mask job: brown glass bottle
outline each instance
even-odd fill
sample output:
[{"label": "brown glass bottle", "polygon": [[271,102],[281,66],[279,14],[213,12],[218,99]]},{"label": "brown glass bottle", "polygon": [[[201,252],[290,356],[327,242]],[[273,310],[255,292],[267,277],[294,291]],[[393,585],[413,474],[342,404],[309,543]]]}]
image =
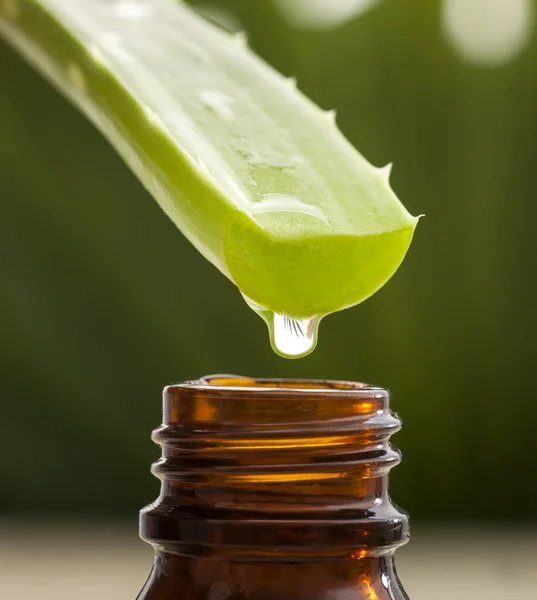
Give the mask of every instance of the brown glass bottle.
[{"label": "brown glass bottle", "polygon": [[407,516],[392,505],[386,488],[389,469],[400,461],[400,453],[389,445],[389,436],[400,428],[400,422],[390,410],[388,391],[355,383],[318,381],[258,380],[233,376],[214,376],[164,389],[164,424],[154,432],[154,440],[163,447],[162,457],[153,467],[153,473],[163,482],[159,499],[141,512],[141,537],[155,547],[155,562],[149,578],[137,600],[408,600],[394,570],[393,551],[408,540]]}]

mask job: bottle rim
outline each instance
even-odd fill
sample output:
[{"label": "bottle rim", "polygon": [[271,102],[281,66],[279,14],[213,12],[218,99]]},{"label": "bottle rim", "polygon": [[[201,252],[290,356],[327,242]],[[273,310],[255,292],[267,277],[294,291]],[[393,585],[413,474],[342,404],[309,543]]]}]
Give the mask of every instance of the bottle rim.
[{"label": "bottle rim", "polygon": [[276,394],[280,395],[283,391],[294,394],[303,395],[342,396],[369,399],[373,397],[380,399],[389,397],[391,392],[387,389],[360,382],[344,380],[318,379],[284,378],[259,378],[228,374],[214,374],[176,384],[166,386],[164,392],[171,395],[179,394],[183,391],[214,392],[236,394],[243,394],[261,393],[265,395]]}]

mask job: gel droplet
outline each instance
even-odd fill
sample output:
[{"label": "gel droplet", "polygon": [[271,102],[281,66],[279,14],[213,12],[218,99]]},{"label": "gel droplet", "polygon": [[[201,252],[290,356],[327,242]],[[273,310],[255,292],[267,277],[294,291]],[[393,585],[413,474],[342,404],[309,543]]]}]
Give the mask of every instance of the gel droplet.
[{"label": "gel droplet", "polygon": [[291,358],[298,358],[307,355],[313,351],[317,342],[319,320],[317,316],[307,319],[294,319],[284,315],[274,314],[271,332],[271,340],[274,350],[280,355]]},{"label": "gel droplet", "polygon": [[251,208],[252,214],[260,214],[276,212],[292,212],[306,214],[315,218],[330,226],[330,222],[321,208],[317,206],[308,204],[297,198],[283,194],[270,193],[264,194],[262,200],[253,204]]},{"label": "gel droplet", "polygon": [[295,319],[284,315],[278,314],[260,305],[244,294],[243,292],[242,295],[248,306],[262,318],[268,326],[271,344],[274,351],[278,354],[286,358],[300,358],[312,353],[317,344],[319,323],[322,317],[316,316],[304,319]]}]

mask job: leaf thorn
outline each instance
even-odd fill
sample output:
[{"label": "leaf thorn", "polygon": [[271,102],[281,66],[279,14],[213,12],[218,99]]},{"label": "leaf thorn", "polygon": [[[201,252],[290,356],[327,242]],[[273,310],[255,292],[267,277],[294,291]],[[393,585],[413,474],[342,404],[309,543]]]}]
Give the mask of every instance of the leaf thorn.
[{"label": "leaf thorn", "polygon": [[297,88],[297,78],[293,76],[291,76],[286,79],[286,81],[287,83],[290,88],[295,89]]},{"label": "leaf thorn", "polygon": [[235,32],[237,33],[232,34],[232,39],[234,43],[238,46],[243,48],[247,48],[248,46],[248,36],[246,32],[242,31]]},{"label": "leaf thorn", "polygon": [[337,112],[334,108],[325,112],[325,115],[327,119],[330,123],[334,125],[336,124]]},{"label": "leaf thorn", "polygon": [[389,184],[391,174],[393,167],[393,163],[388,163],[387,165],[381,168],[378,168],[377,171],[381,176],[384,180],[385,182]]}]

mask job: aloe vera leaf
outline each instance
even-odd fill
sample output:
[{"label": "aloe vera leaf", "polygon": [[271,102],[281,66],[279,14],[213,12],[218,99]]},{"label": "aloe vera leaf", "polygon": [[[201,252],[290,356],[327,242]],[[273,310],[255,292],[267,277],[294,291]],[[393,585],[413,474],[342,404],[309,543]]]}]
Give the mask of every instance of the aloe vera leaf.
[{"label": "aloe vera leaf", "polygon": [[185,236],[252,301],[267,311],[299,318],[321,316],[361,302],[380,288],[396,271],[408,248],[418,219],[409,214],[389,186],[389,169],[376,169],[359,154],[337,129],[333,113],[325,113],[297,90],[293,81],[282,77],[247,48],[243,36],[232,36],[212,25],[175,0],[0,0],[0,32],[99,128]]}]

